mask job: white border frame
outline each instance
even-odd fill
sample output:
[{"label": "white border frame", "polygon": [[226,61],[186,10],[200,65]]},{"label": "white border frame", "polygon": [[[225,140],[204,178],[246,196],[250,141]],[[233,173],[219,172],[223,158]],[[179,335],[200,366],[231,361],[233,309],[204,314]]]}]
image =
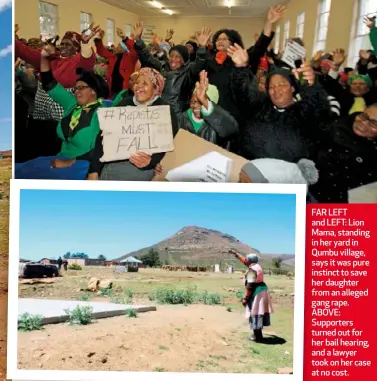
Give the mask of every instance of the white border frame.
[{"label": "white border frame", "polygon": [[18,318],[18,291],[19,230],[20,208],[20,190],[64,190],[162,192],[234,193],[296,194],[295,265],[294,332],[293,375],[261,374],[252,375],[259,381],[302,381],[303,373],[304,300],[305,256],[306,190],[306,185],[270,184],[254,184],[180,183],[156,182],[121,182],[34,180],[11,180],[10,189],[10,196],[11,200],[9,226],[9,271],[7,365],[7,378],[13,380],[41,380],[52,381],[65,380],[70,381],[77,380],[88,381],[101,380],[123,380],[130,376],[135,381],[147,379],[155,381],[191,381],[194,376],[197,381],[209,381],[215,379],[219,381],[249,381],[251,374],[184,373],[130,372],[39,370],[25,370],[17,369],[18,336],[17,324]]}]

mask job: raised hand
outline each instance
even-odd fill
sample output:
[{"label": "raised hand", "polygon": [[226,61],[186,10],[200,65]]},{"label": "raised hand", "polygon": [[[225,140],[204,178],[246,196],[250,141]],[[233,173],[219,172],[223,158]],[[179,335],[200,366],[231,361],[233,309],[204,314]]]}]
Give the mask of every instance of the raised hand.
[{"label": "raised hand", "polygon": [[373,17],[366,17],[364,18],[364,22],[369,29],[373,29],[375,27],[376,23],[376,18],[375,16]]},{"label": "raised hand", "polygon": [[307,82],[309,86],[312,86],[315,82],[315,75],[314,71],[311,66],[310,63],[305,60],[301,66],[301,67],[297,69],[293,69],[292,72],[298,81],[301,73],[302,74],[303,80]]},{"label": "raised hand", "polygon": [[287,6],[283,5],[277,5],[270,8],[267,15],[267,21],[272,24],[274,24],[278,21],[283,17],[287,10]]},{"label": "raised hand", "polygon": [[166,33],[165,40],[166,42],[167,40],[167,42],[171,40],[174,34],[174,30],[172,29],[168,29]]},{"label": "raised hand", "polygon": [[126,36],[125,35],[122,29],[123,28],[119,28],[119,26],[116,30],[118,37],[120,37],[122,40],[125,39]]},{"label": "raised hand", "polygon": [[212,33],[210,29],[206,27],[205,27],[199,32],[201,33],[197,33],[196,39],[200,47],[206,47],[211,37]]},{"label": "raised hand", "polygon": [[346,58],[345,50],[343,49],[336,49],[333,53],[333,62],[335,66],[339,67],[345,62]]},{"label": "raised hand", "polygon": [[316,52],[313,58],[313,61],[316,62],[320,62],[321,59],[324,53],[324,51],[322,50],[320,50]]},{"label": "raised hand", "polygon": [[144,30],[144,26],[142,22],[137,22],[133,27],[135,40],[141,39]]},{"label": "raised hand", "polygon": [[230,46],[227,51],[228,56],[231,57],[236,67],[244,67],[248,66],[249,59],[247,51],[237,44],[233,45],[235,46]]},{"label": "raised hand", "polygon": [[82,32],[81,36],[82,40],[84,43],[88,43],[93,36],[95,36],[100,27],[99,25],[94,26],[94,23],[91,23],[88,29]]},{"label": "raised hand", "polygon": [[208,102],[207,93],[208,88],[209,86],[208,75],[206,71],[201,71],[200,76],[200,81],[196,83],[196,93],[198,100],[202,105],[206,106]]}]

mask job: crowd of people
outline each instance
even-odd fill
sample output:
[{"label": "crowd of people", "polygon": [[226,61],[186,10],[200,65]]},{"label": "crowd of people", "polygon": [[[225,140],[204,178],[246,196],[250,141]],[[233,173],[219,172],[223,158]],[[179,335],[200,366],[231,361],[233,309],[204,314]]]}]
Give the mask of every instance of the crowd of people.
[{"label": "crowd of people", "polygon": [[[313,202],[348,202],[348,191],[377,181],[377,35],[376,18],[366,17],[365,22],[370,31],[370,39],[373,50],[360,50],[360,58],[355,67],[346,67],[346,52],[341,47],[330,52],[319,51],[312,57],[303,57],[291,68],[283,58],[284,49],[278,53],[273,50],[274,25],[285,16],[286,6],[278,5],[269,9],[264,27],[253,46],[245,47],[242,37],[236,30],[225,28],[214,32],[205,27],[179,45],[173,42],[174,30],[168,29],[165,39],[155,36],[149,45],[143,39],[143,22],[136,23],[130,36],[117,29],[121,41],[117,46],[105,47],[104,32],[99,25],[92,25],[81,33],[67,31],[61,40],[58,35],[46,41],[39,39],[22,40],[16,25],[15,54],[16,87],[15,178],[149,181],[164,169],[160,165],[164,153],[133,152],[128,160],[102,163],[103,148],[101,130],[97,112],[102,107],[169,105],[173,136],[183,129],[244,158],[250,162],[240,172],[240,182],[303,183],[308,184],[308,201]],[[289,40],[306,47],[301,39],[293,37]]]}]

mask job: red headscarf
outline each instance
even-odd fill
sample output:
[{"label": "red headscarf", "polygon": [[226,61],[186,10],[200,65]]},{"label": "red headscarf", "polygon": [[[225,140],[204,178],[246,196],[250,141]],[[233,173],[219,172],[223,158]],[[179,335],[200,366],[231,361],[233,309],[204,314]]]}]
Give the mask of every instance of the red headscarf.
[{"label": "red headscarf", "polygon": [[71,41],[78,51],[82,50],[81,49],[81,44],[80,44],[82,40],[81,35],[75,32],[71,31],[67,31],[63,37],[62,40],[67,39]]}]

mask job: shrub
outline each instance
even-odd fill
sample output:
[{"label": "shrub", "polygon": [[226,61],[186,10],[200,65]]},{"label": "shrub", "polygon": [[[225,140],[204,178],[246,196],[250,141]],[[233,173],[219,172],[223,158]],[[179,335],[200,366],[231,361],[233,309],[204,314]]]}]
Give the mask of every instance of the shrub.
[{"label": "shrub", "polygon": [[93,317],[93,308],[90,306],[85,305],[81,306],[79,305],[72,310],[68,309],[64,311],[69,315],[68,323],[70,324],[74,324],[87,325],[92,323]]},{"label": "shrub", "polygon": [[43,316],[41,315],[34,315],[27,313],[25,313],[20,316],[18,323],[18,330],[26,331],[41,330],[42,328],[42,324]]},{"label": "shrub", "polygon": [[73,263],[69,265],[68,268],[70,270],[82,270],[82,266],[80,266],[80,265],[76,263]]},{"label": "shrub", "polygon": [[138,315],[136,310],[134,309],[127,309],[125,312],[126,316],[130,318],[137,318]]},{"label": "shrub", "polygon": [[102,296],[107,297],[111,297],[112,291],[112,289],[110,288],[101,288],[99,291],[99,295]]},{"label": "shrub", "polygon": [[156,293],[156,301],[160,304],[182,304],[186,305],[193,304],[195,301],[196,294],[194,290],[191,289],[181,290],[159,289],[158,289]]},{"label": "shrub", "polygon": [[220,305],[221,303],[221,296],[218,294],[213,293],[209,293],[206,291],[201,295],[200,300],[206,305]]}]

